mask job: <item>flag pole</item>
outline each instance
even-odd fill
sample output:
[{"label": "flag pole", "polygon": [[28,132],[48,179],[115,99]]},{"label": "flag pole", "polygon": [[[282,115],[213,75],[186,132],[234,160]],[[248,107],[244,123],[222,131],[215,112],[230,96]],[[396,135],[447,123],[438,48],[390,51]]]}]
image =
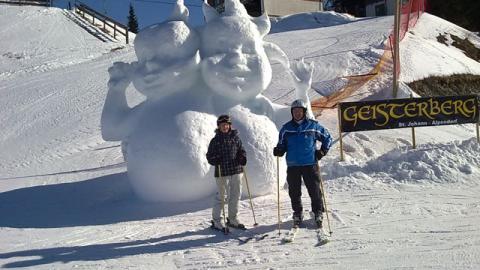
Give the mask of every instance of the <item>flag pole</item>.
[{"label": "flag pole", "polygon": [[400,35],[400,18],[401,0],[396,0],[396,10],[394,18],[394,49],[393,70],[393,98],[396,98],[398,93],[398,77],[400,65],[399,58],[399,53],[400,47],[399,49]]}]

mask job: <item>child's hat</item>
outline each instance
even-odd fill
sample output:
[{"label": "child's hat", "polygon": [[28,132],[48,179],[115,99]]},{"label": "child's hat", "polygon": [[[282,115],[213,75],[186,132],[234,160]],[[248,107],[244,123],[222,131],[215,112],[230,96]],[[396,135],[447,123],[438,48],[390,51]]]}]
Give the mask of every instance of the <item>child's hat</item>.
[{"label": "child's hat", "polygon": [[232,124],[232,121],[230,116],[228,115],[220,115],[217,120],[217,126],[221,124],[221,123],[225,123]]}]

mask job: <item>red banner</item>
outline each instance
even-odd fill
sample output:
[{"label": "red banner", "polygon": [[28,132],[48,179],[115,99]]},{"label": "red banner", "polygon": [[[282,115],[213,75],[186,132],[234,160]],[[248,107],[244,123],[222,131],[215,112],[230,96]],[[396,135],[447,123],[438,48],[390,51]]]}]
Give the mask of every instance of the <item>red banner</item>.
[{"label": "red banner", "polygon": [[[403,3],[400,10],[400,28],[399,37],[400,41],[402,40],[410,28],[414,27],[417,22],[419,18],[426,10],[427,0],[411,0],[407,1],[402,1]],[[394,32],[393,30],[389,37],[389,46],[393,56],[395,53],[394,49],[395,39]],[[400,72],[400,68],[397,69],[397,77]]]}]

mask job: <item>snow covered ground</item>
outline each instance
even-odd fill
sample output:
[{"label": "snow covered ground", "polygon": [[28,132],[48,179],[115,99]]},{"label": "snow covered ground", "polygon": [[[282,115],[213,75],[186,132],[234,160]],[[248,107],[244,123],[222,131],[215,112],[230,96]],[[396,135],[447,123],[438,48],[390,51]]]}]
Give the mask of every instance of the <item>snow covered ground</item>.
[{"label": "snow covered ground", "polygon": [[[133,195],[127,179],[119,143],[103,142],[100,132],[100,117],[107,90],[108,68],[116,61],[130,62],[135,59],[133,48],[113,41],[96,38],[69,18],[73,14],[54,8],[0,6],[0,23],[5,26],[0,33],[0,267],[5,268],[62,269],[417,269],[480,269],[480,185],[480,145],[475,138],[475,127],[471,125],[417,128],[417,149],[412,149],[410,129],[351,133],[344,136],[346,161],[340,162],[337,142],[321,164],[333,236],[331,243],[317,248],[314,231],[302,230],[293,244],[283,244],[277,230],[277,194],[253,198],[258,226],[244,233],[236,232],[226,237],[209,229],[210,198],[191,203],[143,203]],[[383,42],[389,33],[393,17],[356,20],[345,16],[329,14],[304,14],[309,25],[283,21],[267,39],[281,46],[292,60],[302,57],[315,63],[314,86],[321,90],[339,87],[330,83],[338,77],[365,73],[373,68],[383,53]],[[468,60],[457,48],[436,43],[436,33],[448,32],[463,37],[468,35],[475,44],[480,44],[479,38],[439,18],[426,13],[402,43],[402,79],[408,82],[431,74],[480,73],[480,63]],[[274,63],[274,78],[265,95],[281,103],[288,103],[290,87],[285,73]],[[383,74],[360,89],[361,96],[366,98],[388,92],[390,75]],[[280,206],[283,234],[289,228],[291,211],[287,191],[282,189]],[[319,119],[338,140],[336,110],[324,111]],[[246,199],[241,202],[240,217],[250,228],[254,221]],[[260,235],[267,233],[267,238],[242,244],[235,236]],[[130,89],[129,101],[134,105],[143,99]],[[309,209],[308,196],[304,196],[305,210]]]}]

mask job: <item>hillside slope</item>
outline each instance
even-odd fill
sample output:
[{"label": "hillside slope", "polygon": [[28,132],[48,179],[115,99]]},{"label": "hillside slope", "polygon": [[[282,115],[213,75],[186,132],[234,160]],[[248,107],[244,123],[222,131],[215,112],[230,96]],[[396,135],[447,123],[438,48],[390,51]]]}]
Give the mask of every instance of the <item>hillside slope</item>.
[{"label": "hillside slope", "polygon": [[7,79],[17,75],[29,76],[34,73],[39,73],[91,60],[109,52],[111,49],[124,47],[121,43],[112,42],[112,39],[95,28],[94,36],[81,27],[87,27],[71,12],[56,8],[0,5],[0,23],[4,26],[0,31],[2,37],[0,44],[2,51],[0,58],[0,79]]},{"label": "hillside slope", "polygon": [[[463,39],[468,39],[475,46],[480,49],[480,37],[469,31],[436,16],[426,13],[418,21],[416,27],[407,33],[402,43],[400,55],[402,64],[402,72],[399,79],[407,83],[430,76],[435,76],[457,74],[473,74],[480,75],[480,62],[474,60],[468,57],[463,51],[452,45],[453,41],[453,36]],[[445,43],[438,40],[440,34],[446,38]]]}]

